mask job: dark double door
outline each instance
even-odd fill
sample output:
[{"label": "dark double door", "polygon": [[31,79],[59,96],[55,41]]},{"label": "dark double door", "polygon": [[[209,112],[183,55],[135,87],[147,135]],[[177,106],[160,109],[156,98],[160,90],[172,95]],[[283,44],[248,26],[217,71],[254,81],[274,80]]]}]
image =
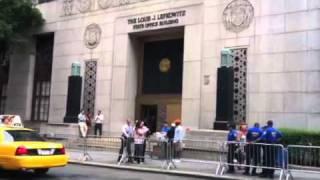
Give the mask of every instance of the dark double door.
[{"label": "dark double door", "polygon": [[141,105],[141,116],[140,116],[145,123],[148,128],[149,128],[151,133],[153,133],[157,131],[157,120],[158,110],[157,105]]}]

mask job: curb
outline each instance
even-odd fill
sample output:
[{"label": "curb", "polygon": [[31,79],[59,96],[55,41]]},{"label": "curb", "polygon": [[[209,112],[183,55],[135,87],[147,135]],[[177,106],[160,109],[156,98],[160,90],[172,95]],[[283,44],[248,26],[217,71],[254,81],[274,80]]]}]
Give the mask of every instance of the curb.
[{"label": "curb", "polygon": [[99,167],[115,169],[123,170],[127,170],[141,172],[147,172],[152,173],[163,174],[179,176],[186,176],[190,177],[207,178],[213,179],[230,180],[234,180],[237,178],[233,177],[223,176],[219,176],[211,174],[205,173],[192,172],[184,171],[170,170],[170,171],[162,169],[158,169],[142,167],[136,167],[110,164],[94,162],[86,162],[74,160],[69,160],[69,164],[73,164],[89,166]]}]

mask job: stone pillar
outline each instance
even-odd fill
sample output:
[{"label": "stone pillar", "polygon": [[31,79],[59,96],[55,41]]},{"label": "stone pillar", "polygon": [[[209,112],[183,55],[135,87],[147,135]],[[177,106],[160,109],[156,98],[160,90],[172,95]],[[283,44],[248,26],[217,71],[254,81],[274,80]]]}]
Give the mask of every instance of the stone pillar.
[{"label": "stone pillar", "polygon": [[202,25],[189,25],[185,27],[184,46],[184,52],[183,75],[183,81],[182,104],[182,122],[184,126],[194,129],[198,129],[200,122],[200,105],[201,93],[200,89],[201,83],[201,63],[202,55],[201,57],[202,37]]},{"label": "stone pillar", "polygon": [[[5,113],[9,114],[16,114],[20,115],[23,120],[31,120],[33,90],[34,69],[35,65],[35,56],[31,48],[21,47],[15,51],[14,55],[11,56],[10,62],[10,66],[9,79],[7,93],[7,101]],[[28,46],[33,47],[32,44]]]}]

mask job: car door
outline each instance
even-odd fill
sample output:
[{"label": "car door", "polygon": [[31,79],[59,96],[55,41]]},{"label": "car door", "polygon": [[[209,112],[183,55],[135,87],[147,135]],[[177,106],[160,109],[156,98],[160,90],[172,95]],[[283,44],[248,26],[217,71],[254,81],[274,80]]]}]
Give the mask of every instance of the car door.
[{"label": "car door", "polygon": [[7,164],[8,165],[9,161],[7,161],[15,155],[15,148],[12,143],[13,142],[13,138],[4,130],[1,130],[0,128],[0,168],[5,168]]}]

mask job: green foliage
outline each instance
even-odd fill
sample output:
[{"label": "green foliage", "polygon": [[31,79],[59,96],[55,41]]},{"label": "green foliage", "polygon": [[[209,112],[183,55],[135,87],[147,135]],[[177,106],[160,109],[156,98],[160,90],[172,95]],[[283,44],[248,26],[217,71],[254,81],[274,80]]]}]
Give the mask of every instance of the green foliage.
[{"label": "green foliage", "polygon": [[20,36],[30,28],[42,25],[44,21],[40,12],[40,11],[32,6],[31,0],[0,0],[0,62],[5,56],[10,46],[17,37]]},{"label": "green foliage", "polygon": [[282,139],[283,144],[286,145],[307,145],[320,146],[320,132],[318,131],[296,130],[298,129],[280,129],[284,136]]}]

